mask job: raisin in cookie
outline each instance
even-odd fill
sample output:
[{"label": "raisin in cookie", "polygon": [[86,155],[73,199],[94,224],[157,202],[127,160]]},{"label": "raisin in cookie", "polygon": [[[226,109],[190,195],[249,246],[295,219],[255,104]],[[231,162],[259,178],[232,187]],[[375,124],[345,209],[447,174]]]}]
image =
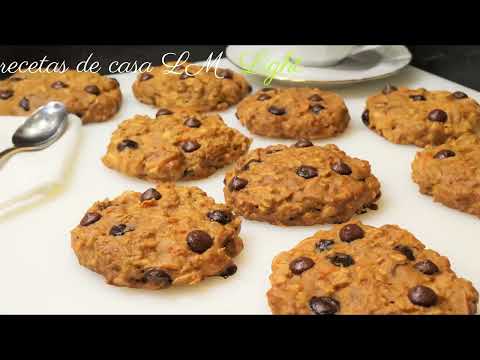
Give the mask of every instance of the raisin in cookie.
[{"label": "raisin in cookie", "polygon": [[234,274],[237,268],[231,259],[243,250],[243,244],[239,235],[241,220],[224,205],[218,204],[197,187],[178,187],[170,183],[151,188],[142,193],[127,191],[115,199],[96,202],[87,212],[79,224],[71,233],[71,242],[80,264],[104,276],[108,284],[138,288],[160,289],[179,284],[194,284],[207,277],[214,276],[227,277]]},{"label": "raisin in cookie", "polygon": [[113,134],[106,154],[102,159],[105,165],[128,175],[155,181],[164,181],[187,180],[204,178],[212,174],[218,169],[234,161],[248,151],[251,140],[236,130],[226,126],[221,117],[216,114],[202,114],[184,109],[163,109],[158,110],[156,118],[138,115],[121,123],[118,128]]},{"label": "raisin in cookie", "polygon": [[349,123],[350,117],[344,102],[341,97],[334,93],[313,88],[289,88],[281,89],[265,88],[245,98],[238,106],[236,115],[242,124],[255,134],[269,137],[298,139],[302,138],[309,139],[317,139],[331,137],[343,132]]},{"label": "raisin in cookie", "polygon": [[457,139],[449,141],[442,145],[434,147],[427,147],[424,151],[418,152],[412,164],[412,175],[413,181],[419,185],[420,192],[424,194],[433,196],[434,200],[452,208],[460,210],[474,215],[480,218],[480,140],[478,136],[471,134],[466,134]]},{"label": "raisin in cookie", "polygon": [[387,225],[377,228],[355,221],[344,225],[338,225],[327,231],[320,231],[301,242],[290,251],[283,252],[274,258],[270,277],[271,287],[267,294],[270,307],[274,314],[448,314],[475,314],[479,295],[470,282],[457,276],[452,270],[448,259],[427,248],[409,232],[394,225]]},{"label": "raisin in cookie", "polygon": [[200,66],[186,63],[173,69],[174,62],[157,67],[153,67],[152,71],[139,74],[132,87],[135,97],[141,102],[158,107],[182,107],[201,112],[226,110],[229,106],[237,103],[250,92],[251,88],[244,77],[228,69],[218,69],[212,68],[207,71]]},{"label": "raisin in cookie", "polygon": [[263,221],[278,225],[309,225],[327,223],[339,223],[347,221],[356,213],[367,207],[375,207],[374,203],[380,195],[380,184],[372,174],[368,162],[348,156],[334,145],[316,146],[303,139],[291,147],[279,145],[256,149],[239,159],[234,169],[226,175],[224,193],[227,204],[239,214],[249,219]]},{"label": "raisin in cookie", "polygon": [[399,144],[413,144],[420,147],[442,144],[449,139],[458,137],[465,133],[476,132],[480,126],[480,107],[478,103],[462,92],[430,91],[423,89],[417,89],[397,88],[393,86],[387,86],[382,93],[367,98],[367,105],[362,117],[364,124],[391,142]]},{"label": "raisin in cookie", "polygon": [[17,73],[8,79],[0,82],[0,115],[12,115],[23,116],[31,113],[39,107],[50,101],[59,101],[65,104],[69,112],[76,114],[82,119],[83,123],[100,122],[108,120],[116,114],[121,106],[122,96],[117,79],[104,77],[96,73],[69,71],[62,73],[57,72]]}]

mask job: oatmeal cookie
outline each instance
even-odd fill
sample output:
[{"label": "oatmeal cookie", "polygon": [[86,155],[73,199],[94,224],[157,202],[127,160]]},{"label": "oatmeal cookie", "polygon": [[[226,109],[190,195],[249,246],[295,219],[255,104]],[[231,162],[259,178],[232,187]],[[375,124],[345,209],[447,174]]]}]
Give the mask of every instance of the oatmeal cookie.
[{"label": "oatmeal cookie", "polygon": [[65,104],[69,112],[75,114],[81,118],[83,123],[102,122],[112,118],[119,110],[122,100],[122,96],[118,80],[100,75],[96,73],[80,72],[70,70],[63,73],[53,72],[22,73],[18,72],[8,79],[0,82],[0,115],[6,115],[23,116],[28,115],[38,108],[50,101],[59,101]]},{"label": "oatmeal cookie", "polygon": [[353,221],[347,224],[334,226],[331,230],[321,231],[301,242],[290,251],[283,252],[274,258],[270,277],[271,287],[267,294],[269,304],[273,314],[411,314],[415,315],[432,314],[475,314],[478,301],[478,293],[470,281],[457,277],[450,267],[449,260],[432,250],[428,249],[410,233],[395,225],[386,225],[379,228],[365,225],[357,221]]},{"label": "oatmeal cookie", "polygon": [[245,98],[238,106],[236,115],[242,124],[255,134],[269,137],[298,139],[302,138],[309,139],[318,139],[332,137],[344,131],[349,123],[350,117],[348,111],[342,98],[335,93],[313,88],[287,88],[281,89],[265,88]]},{"label": "oatmeal cookie", "polygon": [[480,127],[480,107],[478,103],[463,92],[431,91],[420,89],[397,88],[393,86],[387,86],[382,93],[371,96],[367,99],[367,106],[361,117],[364,124],[391,142],[399,144],[413,144],[422,148],[428,145],[439,145],[452,138],[457,138],[463,134],[477,132]]},{"label": "oatmeal cookie", "polygon": [[418,152],[412,164],[412,177],[414,182],[418,184],[421,193],[432,196],[434,200],[452,208],[480,217],[480,138],[472,134],[466,134],[457,139],[451,140],[442,145],[434,147],[427,147],[424,151]]},{"label": "oatmeal cookie", "polygon": [[78,226],[71,231],[71,244],[80,264],[104,276],[108,284],[137,288],[160,289],[179,284],[195,284],[207,277],[214,276],[228,277],[234,274],[237,268],[232,259],[242,251],[243,244],[239,234],[242,220],[230,211],[225,205],[216,203],[197,187],[178,187],[171,183],[149,189],[142,193],[127,191],[115,199],[96,202],[86,213]]},{"label": "oatmeal cookie", "polygon": [[249,219],[263,221],[278,225],[308,225],[328,223],[341,223],[347,221],[356,213],[368,207],[375,208],[374,202],[380,197],[380,182],[372,175],[369,162],[348,156],[335,145],[317,146],[306,140],[301,140],[291,147],[279,145],[256,149],[239,159],[233,170],[226,174],[224,193],[227,204],[239,214]]},{"label": "oatmeal cookie", "polygon": [[157,67],[153,67],[152,71],[139,74],[132,87],[135,96],[140,102],[158,107],[182,107],[201,112],[216,111],[221,111],[237,103],[250,92],[251,88],[244,77],[228,69],[218,69],[212,68],[207,71],[200,66],[186,63],[174,69],[175,73],[169,73],[175,63],[170,63]]},{"label": "oatmeal cookie", "polygon": [[248,151],[251,140],[236,130],[228,127],[218,114],[202,114],[190,110],[174,108],[169,109],[163,108],[157,112],[156,118],[138,115],[121,123],[118,128],[113,134],[105,156],[101,159],[107,167],[117,170],[128,175],[155,181],[164,181],[187,180],[204,178],[212,174],[218,169],[233,162]]}]

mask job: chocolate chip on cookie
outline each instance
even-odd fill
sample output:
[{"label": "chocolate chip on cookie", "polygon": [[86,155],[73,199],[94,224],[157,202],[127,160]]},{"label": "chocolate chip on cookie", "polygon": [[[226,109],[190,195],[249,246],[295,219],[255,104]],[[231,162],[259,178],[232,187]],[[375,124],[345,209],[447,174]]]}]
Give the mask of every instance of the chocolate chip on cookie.
[{"label": "chocolate chip on cookie", "polygon": [[157,117],[165,115],[170,115],[174,113],[170,110],[165,108],[160,108],[156,113],[156,117]]},{"label": "chocolate chip on cookie", "polygon": [[318,102],[316,101],[321,101],[324,99],[318,94],[314,94],[310,96],[309,95],[308,100]]},{"label": "chocolate chip on cookie", "polygon": [[306,257],[299,257],[291,262],[289,266],[290,269],[293,274],[298,275],[299,275],[304,272],[311,268],[315,265],[314,261],[310,258]]},{"label": "chocolate chip on cookie", "polygon": [[355,240],[361,239],[363,238],[365,234],[362,228],[359,226],[355,224],[348,224],[341,228],[340,233],[339,231],[339,236],[342,241],[345,242],[349,243]]},{"label": "chocolate chip on cookie", "polygon": [[345,163],[343,162],[336,162],[332,164],[331,169],[335,172],[341,175],[350,175],[352,172],[351,168]]},{"label": "chocolate chip on cookie", "polygon": [[426,100],[425,96],[421,95],[411,95],[410,98],[411,99],[414,101],[426,101]]},{"label": "chocolate chip on cookie", "polygon": [[444,111],[440,109],[434,109],[436,110],[432,110],[428,115],[428,118],[430,121],[439,122],[443,123],[447,121],[448,117],[447,113]]},{"label": "chocolate chip on cookie", "polygon": [[340,267],[348,267],[355,264],[354,260],[350,255],[342,253],[335,253],[334,255],[329,257],[330,262],[334,265]]},{"label": "chocolate chip on cookie", "polygon": [[101,91],[98,86],[94,85],[88,85],[83,89],[88,93],[97,96],[101,94]]},{"label": "chocolate chip on cookie", "polygon": [[445,159],[450,157],[454,157],[456,155],[454,151],[446,149],[442,150],[441,150],[434,155],[434,158],[440,160]]},{"label": "chocolate chip on cookie", "polygon": [[397,87],[390,84],[386,84],[383,90],[382,91],[383,94],[387,95],[398,90],[398,88]]},{"label": "chocolate chip on cookie", "polygon": [[409,247],[405,245],[403,245],[399,244],[401,245],[396,245],[394,248],[394,250],[399,252],[405,256],[408,260],[413,261],[415,260],[415,256],[412,249]]},{"label": "chocolate chip on cookie", "polygon": [[216,210],[208,212],[207,217],[212,221],[225,225],[231,222],[232,218],[232,214],[230,212],[219,210]]},{"label": "chocolate chip on cookie", "polygon": [[301,139],[297,141],[293,146],[297,148],[302,148],[314,146],[314,145],[310,140],[306,139]]},{"label": "chocolate chip on cookie", "polygon": [[30,103],[28,99],[24,97],[20,100],[19,105],[23,110],[28,111],[30,110]]},{"label": "chocolate chip on cookie", "polygon": [[194,230],[188,234],[187,239],[187,243],[190,249],[197,254],[201,254],[208,250],[213,244],[213,240],[209,234],[201,230]]},{"label": "chocolate chip on cookie", "polygon": [[81,220],[80,222],[80,226],[88,226],[96,222],[101,219],[101,215],[99,213],[95,212],[87,212]]},{"label": "chocolate chip on cookie", "polygon": [[315,296],[310,299],[309,304],[310,308],[314,314],[319,315],[323,315],[334,314],[338,312],[340,308],[340,305],[338,301],[331,297],[323,296],[317,297]]},{"label": "chocolate chip on cookie", "polygon": [[303,165],[298,168],[297,167],[296,174],[299,176],[304,178],[305,179],[310,179],[318,176],[318,172],[317,169],[311,166],[310,166]]},{"label": "chocolate chip on cookie", "polygon": [[438,266],[431,261],[429,260],[424,260],[426,261],[421,261],[415,264],[415,268],[419,271],[427,275],[432,275],[439,272],[439,270]]},{"label": "chocolate chip on cookie", "polygon": [[139,77],[139,81],[146,81],[152,79],[154,76],[152,74],[148,73],[142,73]]},{"label": "chocolate chip on cookie", "polygon": [[257,98],[258,101],[265,101],[271,99],[271,96],[270,96],[266,94],[260,94]]},{"label": "chocolate chip on cookie", "polygon": [[141,201],[154,200],[160,200],[162,196],[161,195],[156,189],[152,188],[151,188],[142,193],[140,199]]},{"label": "chocolate chip on cookie", "polygon": [[468,95],[463,92],[457,91],[453,93],[452,96],[457,99],[463,99],[468,98]]},{"label": "chocolate chip on cookie", "polygon": [[129,139],[125,139],[118,143],[118,144],[116,148],[118,151],[122,151],[128,148],[132,149],[136,149],[139,147],[137,142],[134,141]]},{"label": "chocolate chip on cookie", "polygon": [[230,182],[228,187],[230,191],[238,191],[246,187],[248,183],[248,181],[238,177],[236,176],[232,178],[232,179]]},{"label": "chocolate chip on cookie", "polygon": [[364,110],[364,112],[363,112],[361,117],[362,121],[365,124],[363,125],[369,126],[369,110],[367,109],[368,110]]},{"label": "chocolate chip on cookie", "polygon": [[424,307],[430,307],[436,304],[438,300],[438,296],[433,290],[428,287],[419,285],[420,286],[416,286],[409,290],[408,297],[413,304]]},{"label": "chocolate chip on cookie", "polygon": [[14,93],[12,90],[8,89],[6,90],[0,90],[0,99],[5,100],[9,99],[11,97],[15,94]]},{"label": "chocolate chip on cookie", "polygon": [[190,128],[199,128],[201,126],[201,122],[197,119],[194,117],[189,117],[189,118],[185,120],[184,125]]},{"label": "chocolate chip on cookie", "polygon": [[334,243],[334,241],[333,240],[325,239],[327,240],[324,239],[320,240],[315,244],[315,249],[320,252],[322,252],[330,249]]},{"label": "chocolate chip on cookie", "polygon": [[281,107],[274,106],[270,106],[268,109],[269,112],[274,115],[279,116],[286,114],[286,109]]},{"label": "chocolate chip on cookie", "polygon": [[68,88],[68,85],[62,81],[58,80],[56,81],[51,84],[51,88],[56,89]]},{"label": "chocolate chip on cookie", "polygon": [[120,224],[112,226],[109,232],[110,235],[115,236],[122,236],[126,233],[130,231],[132,231],[132,229],[125,224]]},{"label": "chocolate chip on cookie", "polygon": [[163,289],[168,287],[172,284],[172,280],[169,274],[165,271],[161,269],[157,268],[150,268],[145,270],[143,278],[145,279],[145,281],[153,284],[158,287]]},{"label": "chocolate chip on cookie", "polygon": [[199,149],[201,146],[198,142],[194,141],[185,141],[180,144],[180,145],[183,151],[187,153],[190,153],[195,151]]},{"label": "chocolate chip on cookie", "polygon": [[229,266],[218,275],[222,277],[225,279],[229,277],[234,275],[237,271],[238,270],[237,265],[234,264]]}]

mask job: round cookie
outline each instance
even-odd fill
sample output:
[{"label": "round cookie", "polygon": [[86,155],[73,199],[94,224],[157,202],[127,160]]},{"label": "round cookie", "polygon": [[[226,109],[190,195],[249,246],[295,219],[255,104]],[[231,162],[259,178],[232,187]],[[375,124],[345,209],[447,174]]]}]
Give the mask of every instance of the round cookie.
[{"label": "round cookie", "polygon": [[369,162],[348,156],[335,145],[315,146],[308,141],[303,140],[290,147],[279,145],[256,149],[239,159],[235,164],[235,168],[226,175],[224,193],[227,204],[239,214],[249,219],[269,222],[276,225],[308,225],[328,223],[341,223],[350,219],[355,213],[364,211],[367,207],[376,208],[375,202],[380,196],[380,182],[371,174]]},{"label": "round cookie", "polygon": [[332,137],[344,131],[349,123],[350,117],[348,111],[342,98],[335,93],[313,88],[287,88],[281,89],[265,88],[247,97],[238,105],[236,115],[242,124],[255,134],[269,137],[299,139],[318,139]]},{"label": "round cookie", "polygon": [[238,131],[227,126],[218,114],[202,114],[184,109],[170,109],[162,108],[157,113],[157,117],[153,119],[147,116],[138,115],[121,123],[118,128],[113,134],[106,154],[102,159],[103,163],[108,167],[129,175],[154,181],[164,181],[187,180],[204,178],[212,174],[218,169],[233,162],[248,151],[251,140],[243,135]]},{"label": "round cookie", "polygon": [[478,136],[471,134],[466,134],[457,139],[453,139],[442,145],[434,147],[428,147],[424,150],[417,153],[412,165],[412,175],[413,181],[419,185],[420,192],[424,194],[433,196],[434,201],[439,202],[449,207],[463,211],[474,215],[480,218],[480,140]]},{"label": "round cookie", "polygon": [[397,88],[393,86],[387,86],[381,93],[368,98],[366,109],[362,115],[362,120],[366,126],[392,142],[399,144],[413,144],[422,148],[428,145],[439,145],[452,138],[457,138],[463,134],[475,132],[480,128],[480,107],[478,103],[462,92],[434,91],[428,91],[424,89],[417,89]]},{"label": "round cookie", "polygon": [[59,101],[65,104],[69,112],[78,115],[84,123],[101,122],[108,120],[116,114],[121,106],[122,96],[117,79],[104,77],[96,73],[80,72],[70,70],[63,73],[55,72],[17,73],[8,79],[0,82],[0,115],[7,115],[24,116],[30,114],[39,107],[51,101]]},{"label": "round cookie", "polygon": [[273,314],[409,314],[415,315],[432,314],[475,314],[478,301],[478,293],[469,281],[458,277],[452,270],[448,259],[427,248],[409,232],[394,225],[387,225],[377,228],[354,221],[347,224],[334,226],[331,230],[321,231],[301,242],[290,251],[283,252],[274,258],[270,277],[271,287],[267,294],[269,304]]},{"label": "round cookie", "polygon": [[207,71],[200,66],[186,63],[173,69],[175,63],[171,62],[166,65],[152,68],[151,72],[139,74],[132,87],[135,96],[140,102],[158,107],[177,107],[188,108],[199,112],[216,111],[221,111],[238,102],[252,90],[244,77],[228,69],[212,68]]},{"label": "round cookie", "polygon": [[108,284],[137,288],[160,289],[179,284],[194,284],[207,277],[214,276],[228,277],[234,274],[237,268],[231,259],[242,251],[243,243],[239,236],[241,219],[232,213],[229,208],[222,204],[218,204],[197,187],[178,187],[170,183],[148,189],[143,193],[128,191],[114,199],[96,202],[87,212],[78,226],[71,231],[72,248],[77,256],[80,264],[104,276]]}]

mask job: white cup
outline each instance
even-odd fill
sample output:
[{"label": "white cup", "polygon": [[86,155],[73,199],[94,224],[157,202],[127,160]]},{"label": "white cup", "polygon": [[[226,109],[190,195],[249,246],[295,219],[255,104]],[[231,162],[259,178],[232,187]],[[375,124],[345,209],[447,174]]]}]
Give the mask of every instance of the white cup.
[{"label": "white cup", "polygon": [[310,46],[292,46],[290,50],[292,58],[299,58],[301,65],[309,67],[326,67],[334,65],[349,56],[357,54],[366,51],[375,49],[380,47],[380,45],[312,45]]}]

